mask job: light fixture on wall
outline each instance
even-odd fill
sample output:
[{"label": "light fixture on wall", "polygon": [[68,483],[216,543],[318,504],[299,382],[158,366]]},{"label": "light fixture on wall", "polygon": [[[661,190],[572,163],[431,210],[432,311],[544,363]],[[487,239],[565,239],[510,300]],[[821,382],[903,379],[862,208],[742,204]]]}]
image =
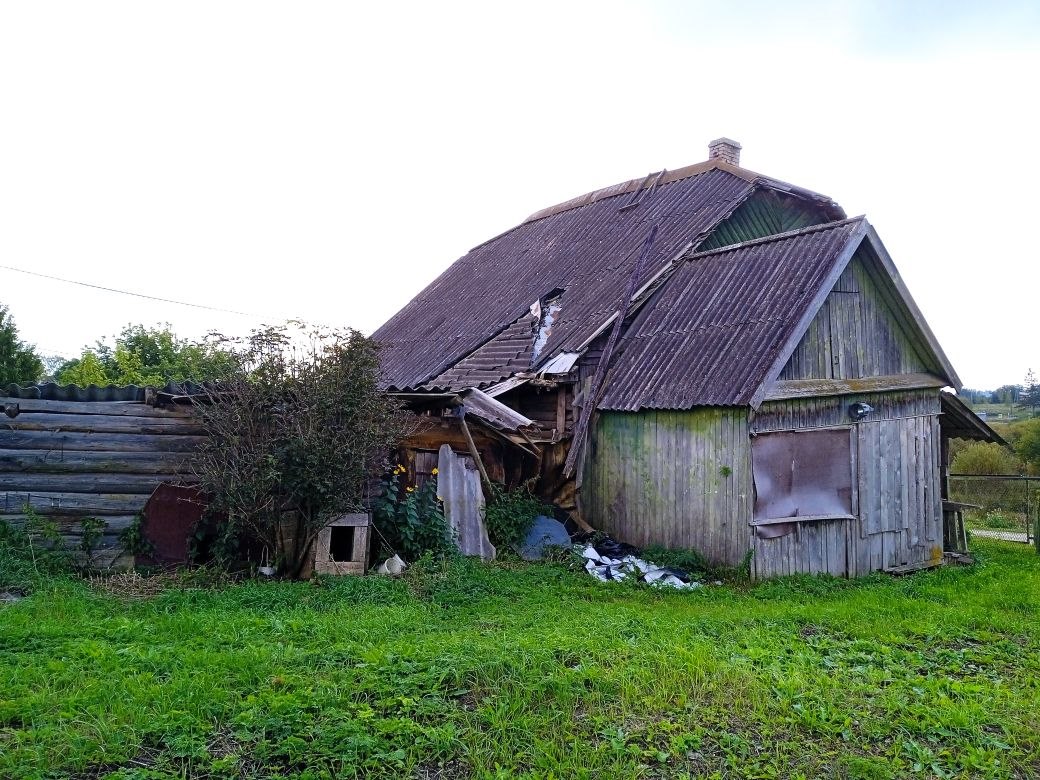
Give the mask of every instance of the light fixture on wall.
[{"label": "light fixture on wall", "polygon": [[860,421],[861,420],[870,413],[874,411],[873,407],[868,404],[860,402],[851,404],[848,408],[848,413],[851,420],[856,421]]}]

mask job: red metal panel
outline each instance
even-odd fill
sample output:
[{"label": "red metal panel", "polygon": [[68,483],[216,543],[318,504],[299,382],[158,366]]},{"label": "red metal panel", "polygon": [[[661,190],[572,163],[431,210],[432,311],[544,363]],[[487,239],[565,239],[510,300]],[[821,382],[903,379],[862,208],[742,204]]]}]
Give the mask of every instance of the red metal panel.
[{"label": "red metal panel", "polygon": [[189,541],[202,517],[208,503],[205,494],[196,487],[162,483],[155,489],[145,506],[143,513],[142,533],[154,548],[152,555],[144,558],[138,556],[136,562],[152,565],[170,565],[188,563]]}]

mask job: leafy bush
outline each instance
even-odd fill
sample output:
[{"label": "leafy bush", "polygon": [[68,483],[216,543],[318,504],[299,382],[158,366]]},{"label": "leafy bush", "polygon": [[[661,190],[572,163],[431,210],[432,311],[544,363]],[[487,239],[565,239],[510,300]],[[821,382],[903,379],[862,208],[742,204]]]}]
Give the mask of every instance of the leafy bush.
[{"label": "leafy bush", "polygon": [[1015,455],[1005,447],[996,443],[976,442],[970,442],[960,448],[956,454],[951,465],[951,472],[955,474],[1005,474],[1012,475],[1020,473],[1021,465]]},{"label": "leafy bush", "polygon": [[377,344],[356,331],[319,329],[308,332],[287,326],[256,330],[244,341],[225,340],[235,358],[221,381],[207,386],[196,407],[207,436],[192,461],[203,490],[211,495],[217,538],[211,548],[219,560],[230,563],[247,551],[265,548],[276,553],[281,570],[291,576],[299,576],[319,531],[338,514],[363,508],[369,479],[377,473],[388,451],[397,445],[411,419],[401,413],[396,402],[378,389],[379,366]]},{"label": "leafy bush", "polygon": [[390,549],[409,562],[417,561],[424,553],[443,554],[457,550],[441,502],[437,494],[437,481],[436,472],[417,490],[411,486],[401,487],[400,477],[406,470],[399,465],[384,476],[381,482],[382,491],[373,504],[373,518],[376,529]]},{"label": "leafy bush", "polygon": [[552,508],[533,495],[531,488],[533,479],[507,491],[502,485],[492,484],[490,494],[487,498],[484,518],[490,539],[497,548],[511,548],[521,543],[531,528],[536,517],[540,515],[552,516]]}]

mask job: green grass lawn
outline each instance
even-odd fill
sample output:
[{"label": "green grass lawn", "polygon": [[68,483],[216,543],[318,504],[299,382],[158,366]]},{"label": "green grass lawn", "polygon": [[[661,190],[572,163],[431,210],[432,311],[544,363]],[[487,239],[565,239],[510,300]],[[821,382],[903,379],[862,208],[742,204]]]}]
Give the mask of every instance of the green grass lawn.
[{"label": "green grass lawn", "polygon": [[372,577],[295,584],[252,582],[212,590],[185,588],[134,601],[96,593],[79,581],[46,579],[28,599],[0,609],[0,778],[332,777],[671,778],[700,777],[1033,777],[1040,765],[1040,558],[1023,546],[979,541],[980,564],[891,579],[880,575],[857,582],[798,577],[745,588],[725,586],[690,592],[657,592],[644,587],[603,584],[559,566],[457,562],[396,581]]}]

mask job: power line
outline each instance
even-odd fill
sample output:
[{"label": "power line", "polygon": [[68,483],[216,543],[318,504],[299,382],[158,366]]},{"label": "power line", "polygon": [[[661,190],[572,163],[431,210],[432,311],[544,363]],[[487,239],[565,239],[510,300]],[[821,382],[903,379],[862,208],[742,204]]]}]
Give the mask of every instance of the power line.
[{"label": "power line", "polygon": [[180,301],[141,293],[123,290],[46,274],[0,264],[1,269],[61,282],[109,292],[156,301],[206,310],[260,319],[264,319],[265,315],[238,311],[217,307]]}]

